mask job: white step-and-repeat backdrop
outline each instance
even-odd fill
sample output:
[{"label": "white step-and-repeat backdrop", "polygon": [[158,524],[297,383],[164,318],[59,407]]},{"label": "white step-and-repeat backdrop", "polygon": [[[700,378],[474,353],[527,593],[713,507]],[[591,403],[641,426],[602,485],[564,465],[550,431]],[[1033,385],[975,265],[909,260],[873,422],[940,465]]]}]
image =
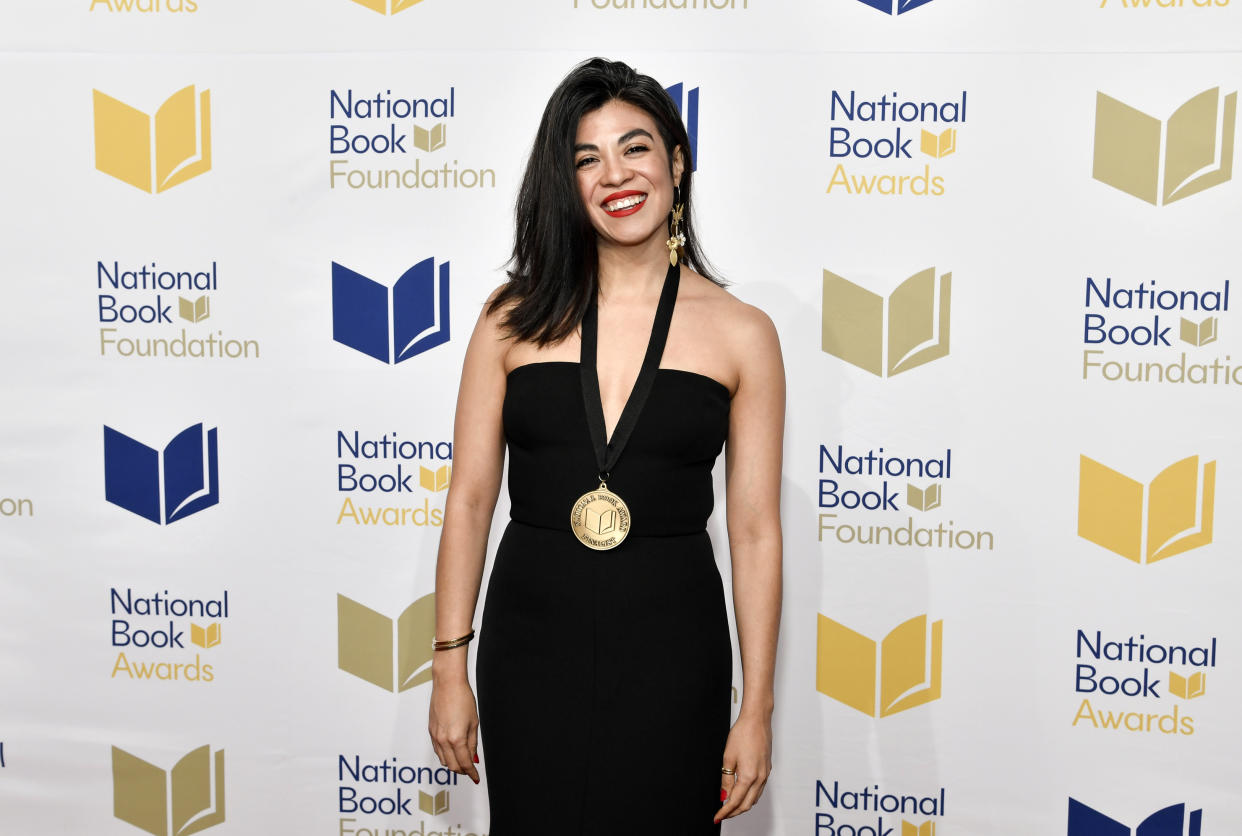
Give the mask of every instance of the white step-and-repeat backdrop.
[{"label": "white step-and-repeat backdrop", "polygon": [[[1242,832],[1240,542],[1242,354],[1238,241],[1242,176],[1234,177],[1242,20],[1240,0],[311,0],[53,0],[0,7],[3,300],[0,310],[0,832],[16,833],[476,836],[488,833],[486,791],[439,768],[425,734],[434,562],[452,464],[452,412],[465,339],[510,250],[515,191],[545,97],[575,62],[595,54],[627,60],[668,86],[694,136],[702,243],[740,298],[766,309],[781,330],[790,390],[785,457],[786,599],[779,664],[774,773],[763,801],[725,833],[833,836],[1229,836]],[[644,815],[640,776],[627,776],[616,808],[640,833],[667,834]],[[550,834],[564,830],[555,773],[538,799]],[[727,579],[727,543],[720,513],[710,525]],[[547,741],[572,757],[574,729],[555,729]]]}]

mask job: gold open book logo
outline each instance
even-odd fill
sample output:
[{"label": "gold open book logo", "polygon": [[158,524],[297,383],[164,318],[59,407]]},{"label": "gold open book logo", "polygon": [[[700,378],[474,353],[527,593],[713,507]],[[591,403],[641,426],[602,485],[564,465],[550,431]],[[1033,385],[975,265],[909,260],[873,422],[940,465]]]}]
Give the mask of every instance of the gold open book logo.
[{"label": "gold open book logo", "polygon": [[404,692],[430,680],[435,620],[435,595],[430,594],[415,601],[395,620],[338,593],[338,665],[340,669],[391,692]]},{"label": "gold open book logo", "polygon": [[94,90],[94,117],[96,169],[149,193],[161,192],[211,170],[210,91],[197,92],[193,84],[171,95],[152,116],[98,90]]},{"label": "gold open book logo", "polygon": [[1222,96],[1217,86],[1194,96],[1179,108],[1164,122],[1101,92],[1097,92],[1093,178],[1154,205],[1168,204],[1229,181],[1232,176],[1236,122],[1237,92]]},{"label": "gold open book logo", "polygon": [[903,820],[902,825],[902,836],[936,836],[936,823],[933,821],[927,821],[919,825],[914,824]]},{"label": "gold open book logo", "polygon": [[1210,316],[1198,322],[1180,316],[1180,339],[1198,348],[1218,340],[1218,317]]},{"label": "gold open book logo", "polygon": [[938,276],[934,268],[928,268],[903,281],[887,299],[827,270],[823,270],[822,351],[881,377],[896,375],[948,355],[950,345],[951,272]]},{"label": "gold open book logo", "polygon": [[880,643],[821,614],[818,619],[816,687],[821,693],[873,717],[885,717],[939,699],[941,695],[942,620],[937,620],[929,626],[927,615],[920,615],[897,626]]},{"label": "gold open book logo", "polygon": [[419,467],[419,483],[422,488],[434,492],[444,491],[448,488],[451,478],[451,465],[443,465],[438,468]]},{"label": "gold open book logo", "polygon": [[1148,486],[1085,456],[1080,456],[1078,535],[1137,563],[1151,563],[1212,543],[1216,461],[1206,462],[1200,471],[1199,456],[1191,456],[1175,463],[1158,474]]},{"label": "gold open book logo", "polygon": [[448,812],[450,808],[450,796],[448,790],[442,790],[433,794],[425,792],[420,790],[418,794],[418,804],[420,811],[428,815],[441,815]]},{"label": "gold open book logo", "polygon": [[112,746],[112,762],[114,789],[114,816],[154,836],[187,836],[225,822],[224,751],[219,749],[212,757],[209,746],[204,745],[190,752],[178,761],[171,770],[165,770],[116,747]]},{"label": "gold open book logo", "polygon": [[379,13],[389,15],[405,10],[422,1],[420,0],[352,0],[356,3]]},{"label": "gold open book logo", "polygon": [[1205,676],[1203,672],[1197,672],[1188,677],[1171,671],[1169,675],[1169,689],[1170,693],[1182,699],[1193,699],[1205,695]]}]

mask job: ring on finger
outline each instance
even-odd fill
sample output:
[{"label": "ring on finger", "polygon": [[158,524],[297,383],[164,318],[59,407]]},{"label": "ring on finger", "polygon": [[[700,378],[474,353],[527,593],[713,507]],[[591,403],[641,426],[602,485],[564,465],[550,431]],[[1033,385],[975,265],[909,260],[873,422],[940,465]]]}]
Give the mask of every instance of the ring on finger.
[{"label": "ring on finger", "polygon": [[733,776],[737,773],[734,771],[736,770],[721,766],[721,773],[725,775]]}]

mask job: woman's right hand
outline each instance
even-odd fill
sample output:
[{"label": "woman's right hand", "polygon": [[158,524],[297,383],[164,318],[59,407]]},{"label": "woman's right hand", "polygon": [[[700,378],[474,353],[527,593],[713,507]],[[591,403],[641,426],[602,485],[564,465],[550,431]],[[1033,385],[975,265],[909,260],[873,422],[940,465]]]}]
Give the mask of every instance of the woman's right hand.
[{"label": "woman's right hand", "polygon": [[463,676],[445,682],[433,681],[428,728],[435,752],[441,764],[454,772],[467,775],[478,785],[479,779],[477,768],[477,734],[479,722],[475,699],[467,679]]}]

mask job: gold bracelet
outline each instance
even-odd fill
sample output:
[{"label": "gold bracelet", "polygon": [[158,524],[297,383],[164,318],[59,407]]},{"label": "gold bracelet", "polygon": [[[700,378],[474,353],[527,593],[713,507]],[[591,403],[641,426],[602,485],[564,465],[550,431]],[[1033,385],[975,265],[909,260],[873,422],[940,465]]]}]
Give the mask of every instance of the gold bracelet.
[{"label": "gold bracelet", "polygon": [[437,641],[433,639],[433,651],[439,651],[452,649],[466,645],[475,637],[475,631],[471,630],[468,634],[453,640]]}]

